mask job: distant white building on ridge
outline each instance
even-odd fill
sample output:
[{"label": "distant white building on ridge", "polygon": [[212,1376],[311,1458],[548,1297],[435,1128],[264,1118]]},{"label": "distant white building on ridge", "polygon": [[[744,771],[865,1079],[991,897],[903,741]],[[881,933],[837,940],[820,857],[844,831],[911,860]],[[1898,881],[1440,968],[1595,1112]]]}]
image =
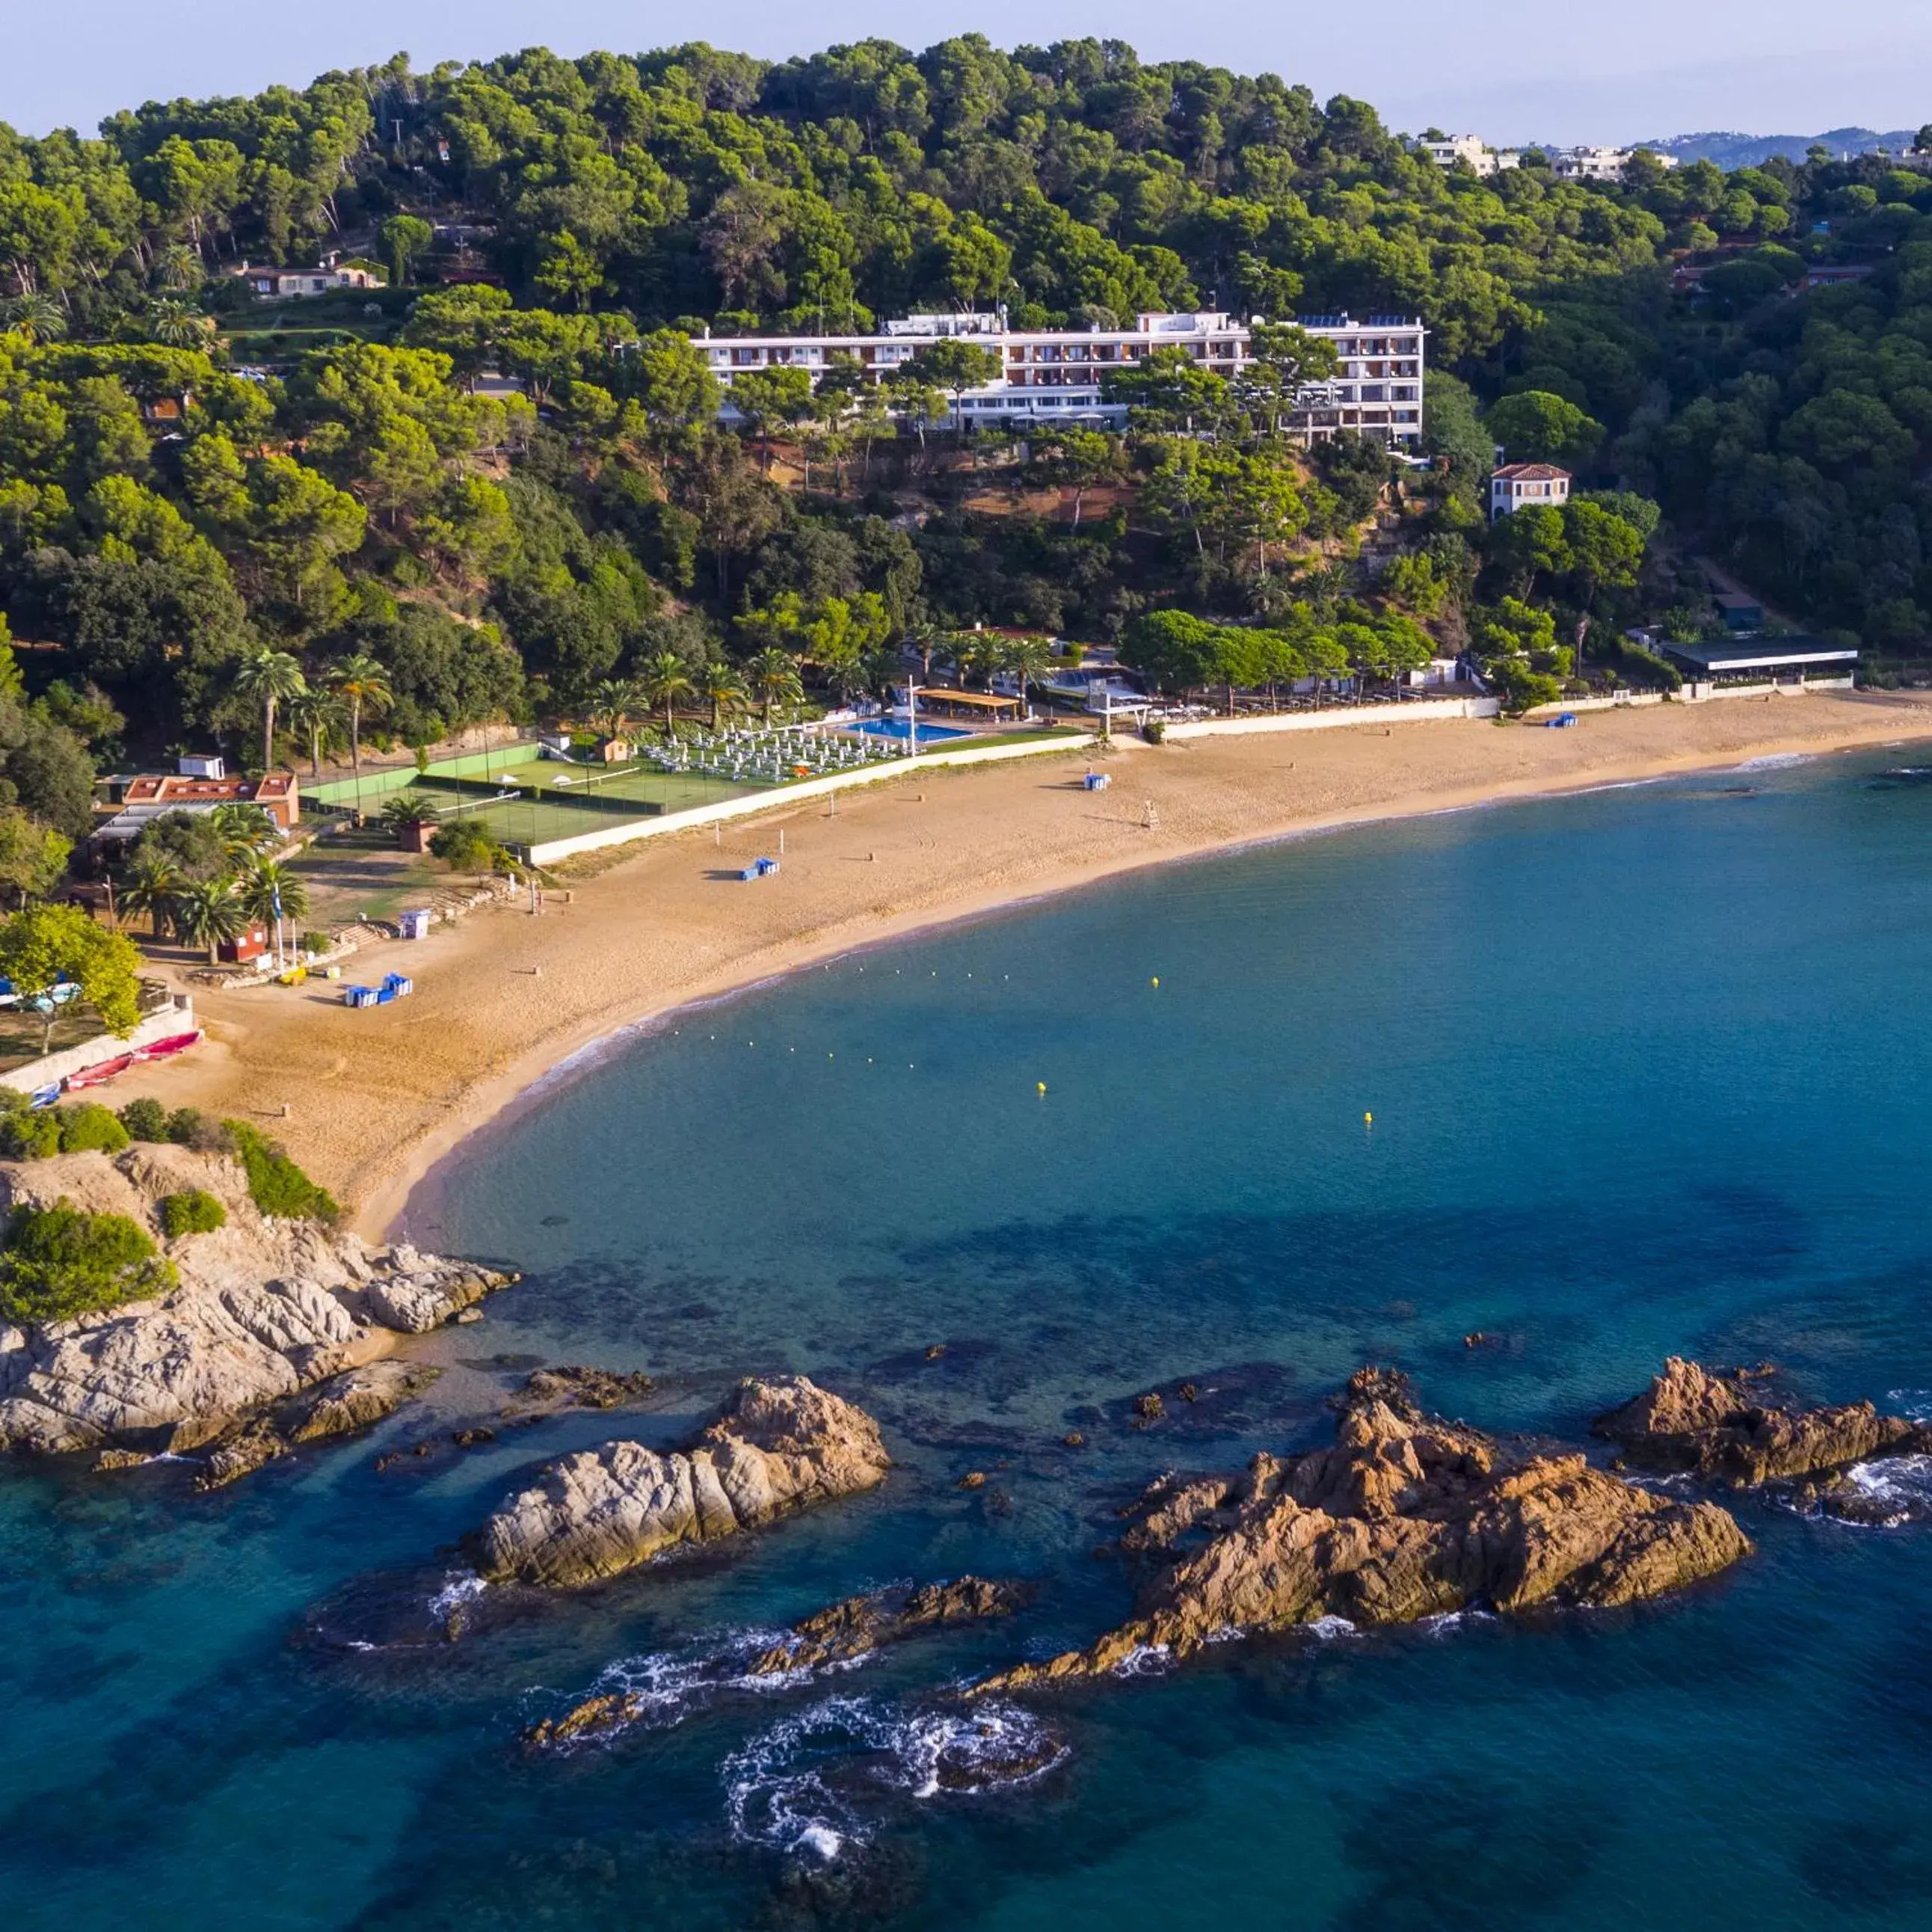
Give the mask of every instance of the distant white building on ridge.
[{"label": "distant white building on ridge", "polygon": [[1651,151],[1582,146],[1550,152],[1551,171],[1559,178],[1619,184],[1624,179],[1630,163],[1641,152],[1666,170],[1677,166],[1676,158]]},{"label": "distant white building on ridge", "polygon": [[1498,149],[1489,146],[1478,136],[1466,135],[1438,140],[1424,139],[1418,142],[1416,149],[1446,171],[1462,164],[1483,178],[1518,168],[1522,160],[1520,149]]}]

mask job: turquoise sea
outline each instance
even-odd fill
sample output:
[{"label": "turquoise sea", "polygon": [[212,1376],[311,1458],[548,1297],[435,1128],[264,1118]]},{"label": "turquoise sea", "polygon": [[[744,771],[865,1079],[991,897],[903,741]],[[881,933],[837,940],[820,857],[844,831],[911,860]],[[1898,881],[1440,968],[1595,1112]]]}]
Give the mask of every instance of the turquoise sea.
[{"label": "turquoise sea", "polygon": [[[437,1414],[198,1498],[181,1469],[0,1472],[0,1907],[10,1929],[982,1927],[1044,1932],[1160,1923],[1299,1928],[1922,1928],[1932,1906],[1932,1526],[1862,1529],[1742,1501],[1758,1554],[1727,1580],[1643,1611],[1228,1644],[1184,1668],[998,1708],[983,1736],[945,1700],[945,1687],[1000,1660],[1087,1640],[1126,1612],[1131,1582],[1103,1544],[1121,1502],[1163,1468],[1223,1468],[1324,1432],[1323,1398],[1360,1363],[1400,1364],[1430,1405],[1486,1426],[1580,1433],[1673,1352],[1781,1364],[1808,1395],[1932,1405],[1932,777],[1905,748],[1368,828],[1168,868],[841,960],[622,1042],[474,1142],[411,1208],[421,1238],[527,1270],[478,1325],[447,1331]],[[451,1545],[535,1461],[621,1430],[676,1440],[740,1373],[806,1370],[876,1413],[900,1466],[878,1492],[566,1601],[470,1589]],[[920,1639],[862,1668],[757,1691],[716,1683],[748,1636],[867,1586],[970,1571],[1036,1581],[1038,1601],[1012,1622]],[[649,1368],[664,1390],[649,1414],[552,1421],[464,1453],[447,1441],[538,1360]],[[609,1746],[533,1757],[519,1726],[618,1684],[650,1692],[654,1716]],[[1026,1782],[987,1788],[969,1767],[1012,1746],[1048,1763]],[[1137,1430],[1133,1397],[1186,1379],[1199,1398]],[[437,1641],[436,1598],[470,1616],[460,1642]],[[379,1473],[376,1454],[429,1438],[433,1449]]]}]

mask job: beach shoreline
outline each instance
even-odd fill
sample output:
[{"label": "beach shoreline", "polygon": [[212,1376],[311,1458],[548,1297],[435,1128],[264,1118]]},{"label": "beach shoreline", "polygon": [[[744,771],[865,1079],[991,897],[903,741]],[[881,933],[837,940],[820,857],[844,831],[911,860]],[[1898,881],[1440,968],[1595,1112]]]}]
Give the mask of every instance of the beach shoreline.
[{"label": "beach shoreline", "polygon": [[[430,1221],[438,1174],[478,1130],[500,1124],[680,1010],[738,995],[830,959],[1155,867],[1371,824],[1731,769],[1753,759],[1818,757],[1932,738],[1932,694],[1857,693],[1593,714],[1576,730],[1461,722],[1202,740],[1158,748],[1125,742],[1108,754],[1109,791],[1086,794],[1072,766],[1082,753],[947,772],[915,772],[848,796],[832,811],[820,800],[651,844],[582,884],[539,918],[506,908],[481,913],[422,942],[371,948],[370,970],[406,962],[418,986],[413,1000],[367,1015],[343,1009],[334,993],[272,988],[195,994],[209,1042],[142,1084],[165,1102],[259,1118],[347,1204],[356,1228],[373,1240]],[[752,847],[772,848],[782,826],[790,837],[782,874],[746,886],[735,875]]]}]

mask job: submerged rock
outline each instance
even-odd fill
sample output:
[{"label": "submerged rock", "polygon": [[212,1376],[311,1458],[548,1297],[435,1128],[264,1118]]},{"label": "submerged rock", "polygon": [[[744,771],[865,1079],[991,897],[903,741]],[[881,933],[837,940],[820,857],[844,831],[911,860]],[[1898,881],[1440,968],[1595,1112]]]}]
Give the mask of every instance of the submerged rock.
[{"label": "submerged rock", "polygon": [[291,1453],[289,1442],[265,1418],[250,1420],[213,1450],[195,1482],[196,1489],[206,1491],[223,1487]]},{"label": "submerged rock", "polygon": [[644,1372],[620,1372],[595,1366],[566,1366],[538,1368],[530,1373],[506,1413],[535,1406],[607,1410],[642,1400],[655,1391],[654,1378]]},{"label": "submerged rock", "polygon": [[1644,1393],[1592,1423],[1593,1433],[1618,1443],[1630,1458],[1652,1468],[1689,1472],[1740,1488],[1838,1472],[1870,1460],[1932,1452],[1932,1429],[1902,1417],[1881,1415],[1870,1402],[1800,1408],[1772,1400],[1761,1387],[1766,1370],[1713,1374],[1694,1362],[1672,1356]]},{"label": "submerged rock", "polygon": [[787,1639],[764,1652],[751,1666],[754,1675],[777,1674],[854,1659],[925,1630],[953,1624],[1006,1616],[1024,1606],[1030,1594],[1018,1586],[969,1576],[948,1582],[869,1593],[842,1600],[794,1625]]},{"label": "submerged rock", "polygon": [[557,1718],[542,1720],[526,1728],[520,1736],[521,1742],[535,1749],[554,1748],[625,1728],[644,1713],[644,1702],[634,1692],[602,1694],[587,1699]]},{"label": "submerged rock", "polygon": [[221,1487],[292,1453],[296,1446],[356,1432],[383,1420],[436,1380],[442,1370],[436,1366],[382,1359],[333,1376],[276,1414],[251,1415],[216,1444],[195,1485],[203,1491]]},{"label": "submerged rock", "polygon": [[508,1498],[478,1532],[478,1570],[487,1577],[570,1588],[618,1574],[681,1544],[714,1541],[764,1524],[781,1514],[868,1489],[882,1480],[890,1466],[875,1422],[862,1411],[800,1376],[742,1382],[718,1417],[686,1450],[666,1454],[624,1439],[563,1458],[544,1468],[533,1485]]},{"label": "submerged rock", "polygon": [[430,1387],[442,1372],[436,1365],[384,1358],[338,1375],[317,1386],[287,1417],[284,1430],[290,1443],[302,1444],[352,1433],[374,1426]]},{"label": "submerged rock", "polygon": [[238,1163],[177,1146],[138,1144],[115,1156],[88,1152],[27,1163],[0,1163],[0,1204],[49,1205],[64,1197],[88,1211],[122,1214],[159,1236],[159,1202],[191,1186],[214,1193],[228,1211],[226,1226],[170,1244],[180,1285],[164,1297],[18,1332],[14,1346],[0,1350],[0,1449],[54,1453],[116,1448],[151,1451],[194,1450],[230,1435],[238,1420],[392,1350],[394,1324],[386,1324],[386,1291],[400,1283],[415,1294],[474,1297],[512,1278],[402,1248],[370,1249],[358,1238],[309,1222],[268,1219],[255,1209]]},{"label": "submerged rock", "polygon": [[[1115,1672],[1151,1651],[1182,1656],[1217,1638],[1340,1617],[1360,1624],[1398,1624],[1480,1603],[1508,1613],[1546,1606],[1622,1605],[1660,1595],[1720,1571],[1750,1552],[1750,1544],[1730,1514],[1714,1504],[1668,1500],[1590,1466],[1581,1454],[1551,1454],[1503,1443],[1467,1426],[1423,1414],[1400,1378],[1365,1369],[1344,1393],[1334,1444],[1296,1457],[1256,1456],[1244,1478],[1165,1483],[1145,1498],[1132,1546],[1167,1552],[1172,1560],[1150,1588],[1142,1615],[1087,1649],[1015,1668],[976,1687],[976,1695]],[[1181,1546],[1197,1532],[1208,1532],[1204,1546],[1189,1552]]]},{"label": "submerged rock", "polygon": [[[728,1648],[704,1660],[682,1680],[686,1694],[704,1688],[745,1688],[755,1678],[786,1676],[854,1661],[885,1646],[946,1626],[1011,1614],[1029,1600],[1031,1592],[1022,1586],[967,1576],[952,1582],[872,1592],[843,1600],[795,1624],[779,1642],[749,1654]],[[620,1731],[663,1704],[662,1693],[626,1689],[593,1694],[559,1717],[542,1720],[521,1732],[522,1742],[536,1748],[554,1748]]]}]

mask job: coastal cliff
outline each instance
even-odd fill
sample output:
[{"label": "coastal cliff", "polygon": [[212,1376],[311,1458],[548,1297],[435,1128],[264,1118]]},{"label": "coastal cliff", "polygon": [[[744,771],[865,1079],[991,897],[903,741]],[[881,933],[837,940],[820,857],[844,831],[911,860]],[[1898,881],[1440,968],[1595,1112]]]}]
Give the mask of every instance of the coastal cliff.
[{"label": "coastal cliff", "polygon": [[741,1382],[718,1416],[686,1450],[662,1454],[632,1440],[614,1441],[548,1464],[532,1484],[508,1498],[478,1532],[478,1570],[486,1578],[570,1588],[616,1575],[680,1544],[714,1541],[766,1523],[781,1514],[869,1489],[883,1480],[890,1465],[874,1421],[861,1410],[800,1376]]},{"label": "coastal cliff", "polygon": [[[0,1449],[48,1453],[100,1450],[119,1461],[147,1452],[183,1453],[219,1443],[264,1408],[315,1390],[316,1397],[271,1432],[285,1444],[368,1425],[421,1388],[426,1376],[370,1370],[403,1333],[421,1333],[512,1278],[399,1246],[378,1248],[314,1221],[267,1217],[255,1208],[244,1171],[235,1160],[165,1143],[142,1143],[112,1156],[93,1151],[0,1166],[0,1209],[51,1209],[64,1202],[89,1214],[124,1216],[159,1243],[177,1283],[153,1298],[40,1324],[0,1328]],[[160,1204],[191,1190],[212,1196],[225,1212],[222,1226],[168,1239]]]},{"label": "coastal cliff", "polygon": [[[975,1688],[980,1695],[1110,1673],[1149,1649],[1183,1656],[1219,1638],[1340,1616],[1360,1625],[1403,1623],[1480,1604],[1507,1614],[1546,1606],[1624,1605],[1659,1596],[1724,1570],[1752,1547],[1729,1513],[1712,1503],[1670,1500],[1590,1466],[1582,1455],[1528,1449],[1421,1412],[1399,1376],[1364,1369],[1343,1393],[1334,1444],[1295,1458],[1258,1455],[1244,1476],[1156,1484],[1143,1499],[1125,1544],[1168,1559],[1148,1592],[1142,1615],[1086,1648],[1006,1671]],[[1205,1544],[1190,1552],[1184,1540],[1204,1531]]]}]

